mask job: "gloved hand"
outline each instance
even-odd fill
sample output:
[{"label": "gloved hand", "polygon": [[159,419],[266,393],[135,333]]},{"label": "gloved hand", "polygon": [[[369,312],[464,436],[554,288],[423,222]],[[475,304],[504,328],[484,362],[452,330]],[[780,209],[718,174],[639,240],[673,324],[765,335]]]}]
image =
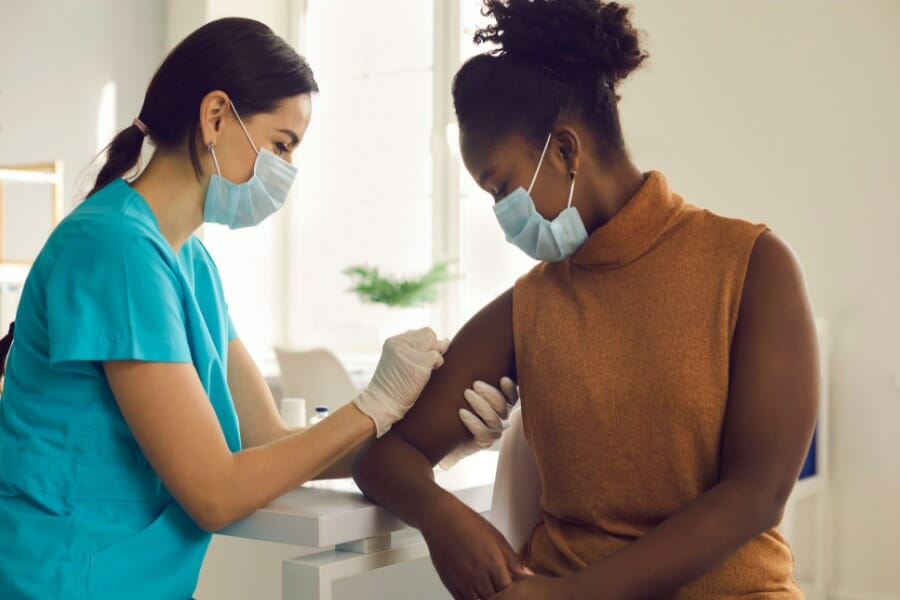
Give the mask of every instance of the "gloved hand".
[{"label": "gloved hand", "polygon": [[475,382],[472,389],[466,389],[464,396],[472,410],[460,409],[459,416],[464,425],[473,434],[473,439],[458,447],[443,459],[439,464],[442,469],[449,469],[461,459],[483,449],[490,447],[499,439],[506,428],[510,410],[519,400],[518,387],[509,377],[503,377],[500,383],[501,391],[490,385],[480,381]]},{"label": "gloved hand", "polygon": [[433,370],[443,365],[443,356],[449,345],[449,340],[439,340],[430,328],[424,328],[389,338],[385,341],[380,359],[374,375],[366,389],[353,399],[355,406],[375,422],[377,438],[383,436],[396,421],[400,420],[413,405],[426,385]]}]

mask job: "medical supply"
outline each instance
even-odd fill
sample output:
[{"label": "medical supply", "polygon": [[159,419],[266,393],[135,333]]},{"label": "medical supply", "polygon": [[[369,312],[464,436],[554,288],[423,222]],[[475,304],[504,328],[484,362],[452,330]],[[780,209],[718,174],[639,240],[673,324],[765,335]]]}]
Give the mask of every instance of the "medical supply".
[{"label": "medical supply", "polygon": [[352,400],[359,410],[371,418],[375,422],[377,436],[381,437],[411,408],[431,376],[432,370],[443,365],[443,355],[449,346],[449,340],[439,340],[429,327],[391,337],[385,341],[380,359],[374,375],[367,388]]},{"label": "medical supply", "polygon": [[494,205],[495,215],[506,236],[506,240],[516,246],[536,260],[553,262],[560,261],[574,254],[588,240],[588,234],[578,211],[572,204],[576,174],[574,169],[570,172],[571,181],[567,207],[552,222],[543,217],[536,209],[531,193],[551,140],[551,133],[546,142],[528,190],[519,187]]},{"label": "medical supply", "polygon": [[280,414],[285,425],[292,428],[306,427],[306,402],[304,398],[286,397],[281,400]]},{"label": "medical supply", "polygon": [[208,147],[216,169],[216,175],[211,175],[207,189],[204,206],[204,222],[223,224],[232,229],[255,226],[282,207],[286,200],[290,188],[296,176],[297,168],[265,148],[257,148],[232,102],[231,107],[243,131],[257,155],[252,176],[247,182],[237,184],[222,178],[213,142]]},{"label": "medical supply", "polygon": [[329,412],[328,407],[324,406],[317,406],[315,409],[315,414],[310,420],[310,426],[313,426],[325,420],[329,416]]}]

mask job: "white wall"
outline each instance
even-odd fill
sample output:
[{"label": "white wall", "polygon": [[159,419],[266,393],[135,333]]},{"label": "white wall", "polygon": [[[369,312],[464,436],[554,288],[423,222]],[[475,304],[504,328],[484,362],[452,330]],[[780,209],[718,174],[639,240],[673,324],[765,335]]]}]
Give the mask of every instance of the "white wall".
[{"label": "white wall", "polygon": [[[66,162],[65,193],[67,212],[74,204],[77,177],[93,159],[98,149],[98,126],[104,131],[104,122],[115,116],[110,125],[115,133],[130,123],[139,109],[149,80],[162,57],[164,29],[163,2],[138,0],[80,0],[76,3],[50,0],[0,0],[0,103],[0,164],[40,162],[61,158]],[[105,108],[100,105],[104,88],[110,82],[115,83],[116,95],[111,107]],[[9,198],[10,219],[15,217],[15,198]]]},{"label": "white wall", "polygon": [[900,392],[897,379],[900,374],[900,197],[893,178],[900,163],[900,34],[900,3],[893,0],[846,2],[831,0],[720,2],[709,0],[635,0],[635,22],[645,35],[652,62],[623,86],[621,109],[627,139],[638,167],[662,170],[685,199],[724,214],[766,222],[795,248],[804,264],[815,312],[832,323],[832,371],[833,555],[831,579],[836,598],[900,597]]}]

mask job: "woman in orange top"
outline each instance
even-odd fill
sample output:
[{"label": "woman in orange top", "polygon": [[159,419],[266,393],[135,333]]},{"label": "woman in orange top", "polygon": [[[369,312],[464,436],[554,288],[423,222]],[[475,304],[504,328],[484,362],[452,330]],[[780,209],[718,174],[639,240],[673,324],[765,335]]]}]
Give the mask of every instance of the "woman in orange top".
[{"label": "woman in orange top", "polygon": [[[764,226],[725,218],[685,203],[658,172],[643,173],[629,160],[618,121],[616,85],[646,58],[624,7],[595,0],[486,0],[486,12],[496,20],[475,38],[500,43],[500,50],[474,57],[457,74],[453,90],[463,157],[470,173],[495,199],[495,211],[508,240],[543,262],[464,326],[447,353],[445,366],[434,376],[405,421],[357,455],[353,471],[363,491],[423,532],[439,575],[455,598],[800,598],[789,547],[776,528],[809,444],[816,416],[818,373],[813,320],[799,263],[789,247]],[[524,426],[542,484],[541,517],[524,548],[513,549],[491,525],[432,482],[431,467],[467,437],[456,416],[465,387],[473,378],[493,381],[510,375],[520,383]]]}]

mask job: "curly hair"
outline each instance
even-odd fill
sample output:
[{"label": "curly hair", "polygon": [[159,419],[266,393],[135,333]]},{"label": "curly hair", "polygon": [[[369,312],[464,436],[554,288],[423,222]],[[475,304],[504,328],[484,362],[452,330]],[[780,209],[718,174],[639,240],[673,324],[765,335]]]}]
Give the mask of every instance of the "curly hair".
[{"label": "curly hair", "polygon": [[485,132],[496,140],[512,132],[522,133],[538,143],[561,116],[575,117],[591,127],[600,147],[606,150],[624,150],[617,106],[616,85],[645,62],[648,56],[641,47],[639,34],[630,21],[630,9],[617,3],[597,0],[485,0],[482,13],[494,21],[474,34],[475,43],[495,43],[497,48],[476,56],[465,63],[455,76],[453,87],[454,104],[461,129]]}]

